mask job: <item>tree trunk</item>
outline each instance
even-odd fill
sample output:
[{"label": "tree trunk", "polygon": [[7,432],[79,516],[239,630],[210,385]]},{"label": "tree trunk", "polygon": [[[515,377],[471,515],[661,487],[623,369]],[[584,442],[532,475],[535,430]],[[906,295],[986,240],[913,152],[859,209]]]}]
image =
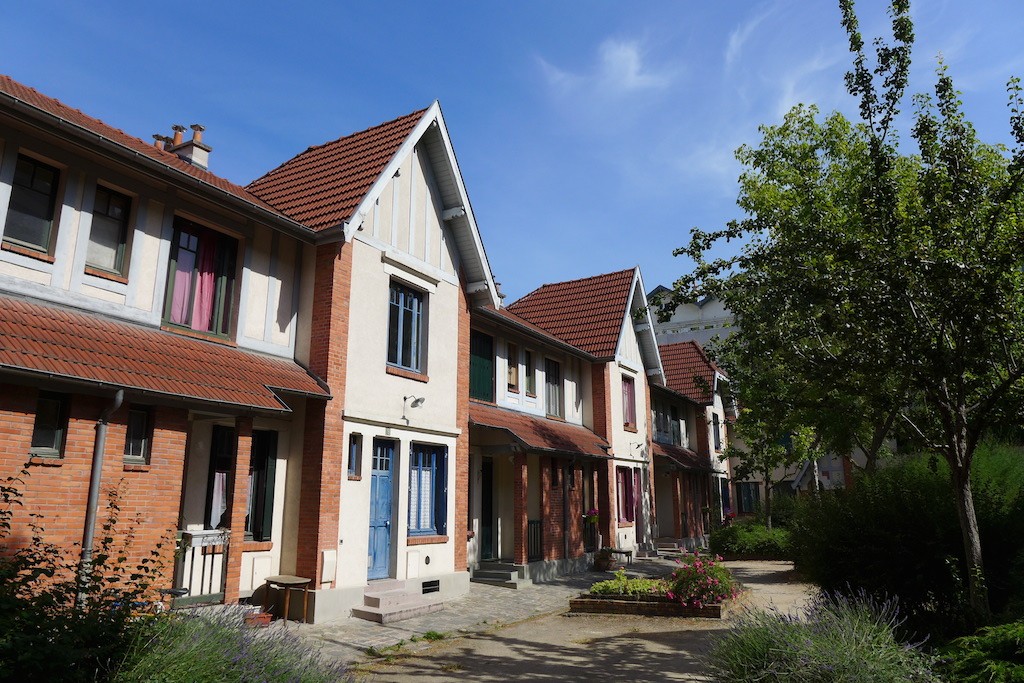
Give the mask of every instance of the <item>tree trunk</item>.
[{"label": "tree trunk", "polygon": [[772,531],[772,517],[771,513],[772,505],[772,487],[769,480],[766,480],[765,485],[765,492],[766,492],[764,508],[765,513],[766,525],[768,531]]},{"label": "tree trunk", "polygon": [[961,529],[966,561],[969,604],[973,617],[981,624],[987,623],[991,616],[983,565],[980,537],[974,504],[970,478],[969,456],[965,454],[954,459],[947,456],[949,462],[955,501]]}]

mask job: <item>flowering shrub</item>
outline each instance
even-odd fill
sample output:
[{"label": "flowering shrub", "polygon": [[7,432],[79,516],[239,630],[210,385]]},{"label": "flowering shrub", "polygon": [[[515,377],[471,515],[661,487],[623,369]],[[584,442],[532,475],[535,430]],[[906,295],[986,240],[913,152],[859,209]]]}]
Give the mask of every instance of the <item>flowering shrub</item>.
[{"label": "flowering shrub", "polygon": [[596,508],[592,508],[583,515],[586,522],[591,523],[597,523],[598,519],[599,512]]},{"label": "flowering shrub", "polygon": [[702,555],[695,551],[692,559],[680,564],[667,579],[669,586],[666,595],[673,600],[677,600],[684,606],[697,608],[720,603],[727,599],[736,597],[739,593],[738,587],[728,569],[720,565],[722,557]]}]

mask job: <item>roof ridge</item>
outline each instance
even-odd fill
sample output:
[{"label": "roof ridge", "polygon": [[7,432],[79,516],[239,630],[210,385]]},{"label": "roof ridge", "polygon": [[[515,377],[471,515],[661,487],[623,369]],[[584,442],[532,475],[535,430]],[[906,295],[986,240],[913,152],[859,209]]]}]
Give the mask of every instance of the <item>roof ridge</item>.
[{"label": "roof ridge", "polygon": [[632,267],[595,275],[572,279],[562,281],[545,283],[508,305],[510,306],[514,305],[533,294],[549,287],[564,285],[571,283],[578,283],[620,274],[629,271],[635,272],[637,265]]},{"label": "roof ridge", "polygon": [[262,175],[251,181],[245,187],[247,188],[268,177],[273,175],[287,165],[299,158],[311,152],[325,148],[359,136],[369,134],[377,130],[415,116],[423,116],[430,108],[429,106],[368,127],[362,130],[356,131],[322,143],[317,145],[310,145],[304,150],[290,157]]}]

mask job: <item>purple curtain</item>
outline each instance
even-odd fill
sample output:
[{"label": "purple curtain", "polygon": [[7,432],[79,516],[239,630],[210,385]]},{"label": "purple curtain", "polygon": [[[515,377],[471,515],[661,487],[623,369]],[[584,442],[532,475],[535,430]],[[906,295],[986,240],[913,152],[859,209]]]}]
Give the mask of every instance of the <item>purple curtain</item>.
[{"label": "purple curtain", "polygon": [[188,306],[191,298],[192,278],[196,260],[195,253],[183,248],[179,248],[174,279],[174,285],[170,319],[172,323],[183,325],[188,324]]}]

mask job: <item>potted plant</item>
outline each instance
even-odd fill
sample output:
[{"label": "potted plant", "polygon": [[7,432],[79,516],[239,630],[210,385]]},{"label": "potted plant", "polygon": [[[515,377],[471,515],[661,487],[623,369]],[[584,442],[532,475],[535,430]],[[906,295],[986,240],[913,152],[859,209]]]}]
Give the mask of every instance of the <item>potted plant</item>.
[{"label": "potted plant", "polygon": [[598,521],[599,512],[596,508],[592,508],[586,512],[583,516],[586,523],[591,524],[596,524]]}]

